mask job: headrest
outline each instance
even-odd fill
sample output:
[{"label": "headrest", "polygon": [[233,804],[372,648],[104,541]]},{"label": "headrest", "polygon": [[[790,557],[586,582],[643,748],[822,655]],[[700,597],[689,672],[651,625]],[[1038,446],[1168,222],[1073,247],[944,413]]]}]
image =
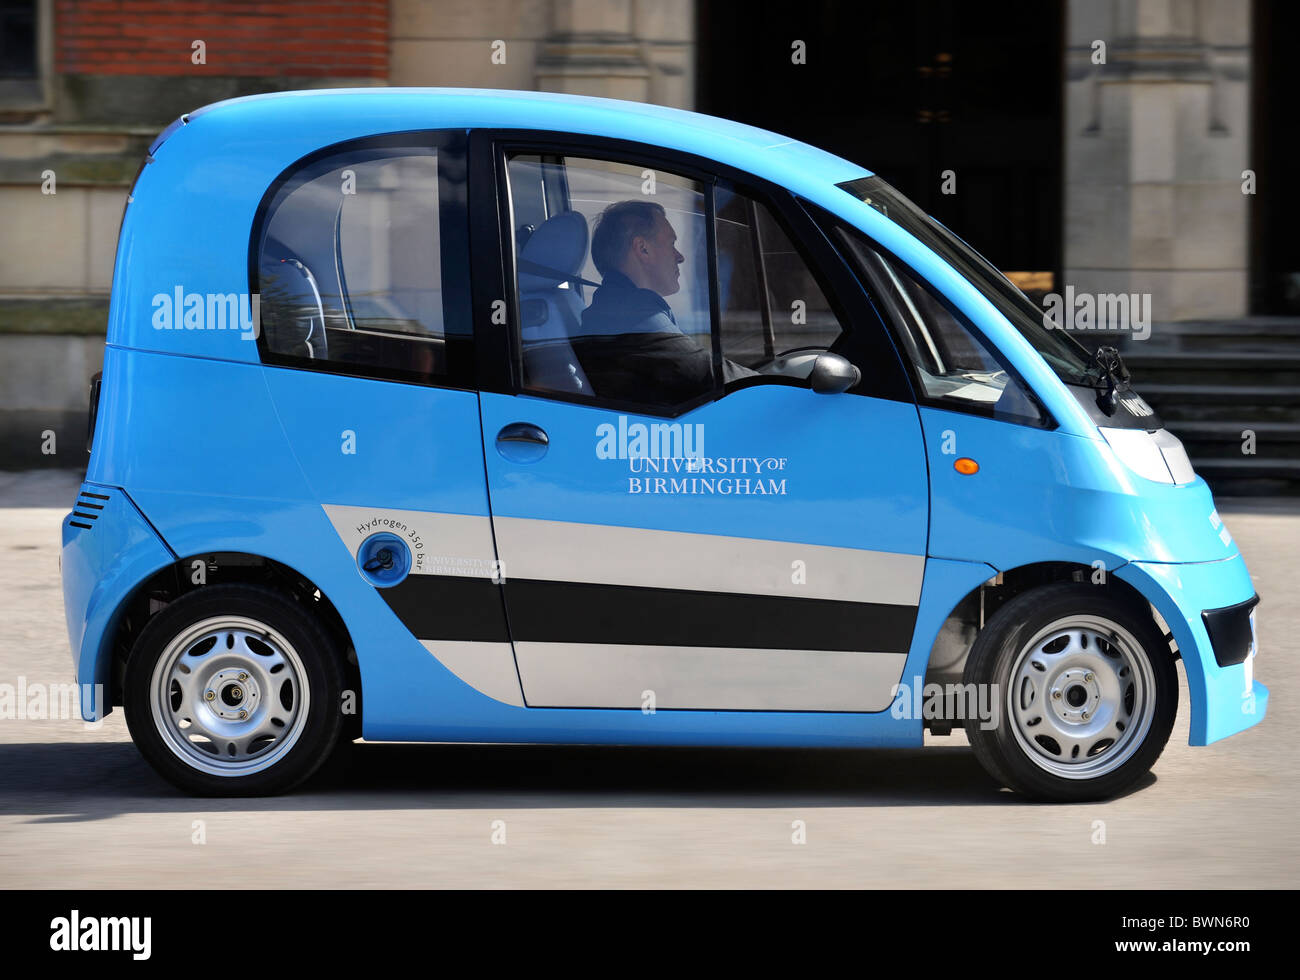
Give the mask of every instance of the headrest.
[{"label": "headrest", "polygon": [[[586,219],[582,214],[574,211],[566,211],[554,215],[542,223],[525,242],[519,252],[519,259],[532,264],[531,271],[520,270],[519,281],[521,292],[555,287],[567,277],[579,275],[586,261],[589,241],[589,232]],[[555,271],[555,276],[537,271],[537,265]]]}]

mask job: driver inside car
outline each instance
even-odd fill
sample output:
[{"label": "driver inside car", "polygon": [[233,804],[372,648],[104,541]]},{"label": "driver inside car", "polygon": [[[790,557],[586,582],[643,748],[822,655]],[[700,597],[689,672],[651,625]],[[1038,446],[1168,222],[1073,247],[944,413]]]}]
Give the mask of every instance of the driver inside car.
[{"label": "driver inside car", "polygon": [[[598,217],[591,244],[591,257],[602,280],[582,318],[581,335],[573,338],[573,349],[597,392],[608,398],[633,401],[683,402],[708,391],[713,385],[713,352],[682,331],[666,298],[680,291],[680,266],[686,259],[675,247],[677,237],[661,204],[627,199],[610,205]],[[722,364],[725,383],[757,373],[724,357]]]}]

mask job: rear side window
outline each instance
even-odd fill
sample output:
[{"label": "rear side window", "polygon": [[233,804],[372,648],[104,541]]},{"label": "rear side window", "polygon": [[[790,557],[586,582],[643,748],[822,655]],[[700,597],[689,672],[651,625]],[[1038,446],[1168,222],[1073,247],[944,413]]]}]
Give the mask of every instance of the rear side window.
[{"label": "rear side window", "polygon": [[261,318],[260,346],[265,361],[294,367],[433,384],[460,383],[471,376],[471,330],[469,313],[463,155],[455,145],[432,138],[362,144],[314,156],[280,180],[262,211],[253,242]]}]

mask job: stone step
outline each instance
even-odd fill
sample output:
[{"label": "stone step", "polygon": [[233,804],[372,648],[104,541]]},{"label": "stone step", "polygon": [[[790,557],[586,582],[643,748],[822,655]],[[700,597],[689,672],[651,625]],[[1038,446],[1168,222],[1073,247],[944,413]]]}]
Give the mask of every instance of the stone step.
[{"label": "stone step", "polygon": [[1259,316],[1228,320],[1176,321],[1154,324],[1153,337],[1158,330],[1161,334],[1195,337],[1220,336],[1253,336],[1292,337],[1300,339],[1300,318],[1284,316]]},{"label": "stone step", "polygon": [[1240,351],[1257,352],[1300,350],[1300,318],[1254,318],[1241,321],[1160,323],[1153,325],[1146,339],[1138,339],[1128,332],[1116,332],[1107,339],[1104,331],[1076,332],[1076,337],[1091,349],[1103,343],[1111,343],[1122,351],[1127,359],[1148,352],[1161,351],[1216,352]]},{"label": "stone step", "polygon": [[1136,367],[1164,369],[1177,368],[1223,370],[1252,369],[1261,371],[1278,370],[1290,370],[1300,368],[1300,345],[1294,347],[1265,350],[1206,351],[1201,349],[1173,351],[1159,350],[1137,350],[1123,354],[1125,363],[1132,370]]},{"label": "stone step", "polygon": [[1240,424],[1245,428],[1264,423],[1283,423],[1300,422],[1300,385],[1218,385],[1148,383],[1137,386],[1137,390],[1174,429],[1177,421],[1210,421]]},{"label": "stone step", "polygon": [[[1252,457],[1272,459],[1300,459],[1300,424],[1288,422],[1243,423],[1236,421],[1176,421],[1169,422],[1169,430],[1182,441],[1189,456],[1194,462],[1199,459],[1237,459],[1248,460]],[[1243,432],[1248,430],[1254,434],[1253,454],[1242,453],[1243,447],[1250,445],[1243,436]]]},{"label": "stone step", "polygon": [[1149,402],[1156,398],[1172,402],[1221,402],[1227,404],[1259,404],[1264,407],[1273,404],[1293,404],[1300,408],[1300,385],[1142,385],[1139,392]]},{"label": "stone step", "polygon": [[[1196,321],[1154,324],[1147,339],[1138,341],[1129,334],[1117,333],[1114,340],[1100,340],[1101,332],[1077,336],[1090,347],[1112,342],[1122,351],[1136,390],[1155,407],[1170,428],[1183,442],[1196,469],[1219,495],[1300,494],[1300,317],[1247,317],[1231,321]],[[1242,454],[1244,430],[1255,432],[1254,455]]]},{"label": "stone step", "polygon": [[1183,441],[1194,440],[1205,442],[1240,442],[1243,429],[1251,429],[1259,439],[1267,439],[1274,442],[1300,442],[1300,422],[1264,422],[1251,424],[1234,421],[1200,421],[1190,420],[1177,423],[1176,428],[1171,426],[1171,431]]},{"label": "stone step", "polygon": [[1125,363],[1131,374],[1134,385],[1140,389],[1147,383],[1254,387],[1260,385],[1294,385],[1300,388],[1300,347],[1293,349],[1270,351],[1163,351],[1147,350],[1124,354]]},{"label": "stone step", "polygon": [[1193,460],[1193,465],[1198,475],[1202,476],[1218,492],[1220,485],[1231,481],[1260,480],[1264,479],[1294,481],[1300,484],[1300,458],[1264,458],[1256,457],[1228,457]]}]

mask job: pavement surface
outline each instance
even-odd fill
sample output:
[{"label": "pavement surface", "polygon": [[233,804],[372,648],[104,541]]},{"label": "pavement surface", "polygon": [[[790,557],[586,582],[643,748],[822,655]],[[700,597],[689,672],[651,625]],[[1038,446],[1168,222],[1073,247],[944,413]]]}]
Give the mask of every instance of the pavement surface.
[{"label": "pavement surface", "polygon": [[[77,720],[0,719],[0,886],[37,888],[690,887],[769,888],[833,887],[1274,888],[1300,884],[1300,781],[1290,740],[1300,698],[1300,501],[1224,499],[1218,507],[1246,557],[1262,599],[1256,676],[1271,689],[1269,714],[1260,726],[1206,748],[1189,748],[1185,681],[1173,737],[1150,776],[1122,799],[1081,806],[1035,805],[993,787],[959,732],[915,750],[805,751],[354,744],[292,796],[256,800],[196,800],[182,795],[153,773],[132,746],[120,708],[94,730]],[[0,685],[66,684],[72,677],[58,571],[60,523],[76,493],[78,473],[0,473]],[[806,843],[794,843],[801,821]]]}]

